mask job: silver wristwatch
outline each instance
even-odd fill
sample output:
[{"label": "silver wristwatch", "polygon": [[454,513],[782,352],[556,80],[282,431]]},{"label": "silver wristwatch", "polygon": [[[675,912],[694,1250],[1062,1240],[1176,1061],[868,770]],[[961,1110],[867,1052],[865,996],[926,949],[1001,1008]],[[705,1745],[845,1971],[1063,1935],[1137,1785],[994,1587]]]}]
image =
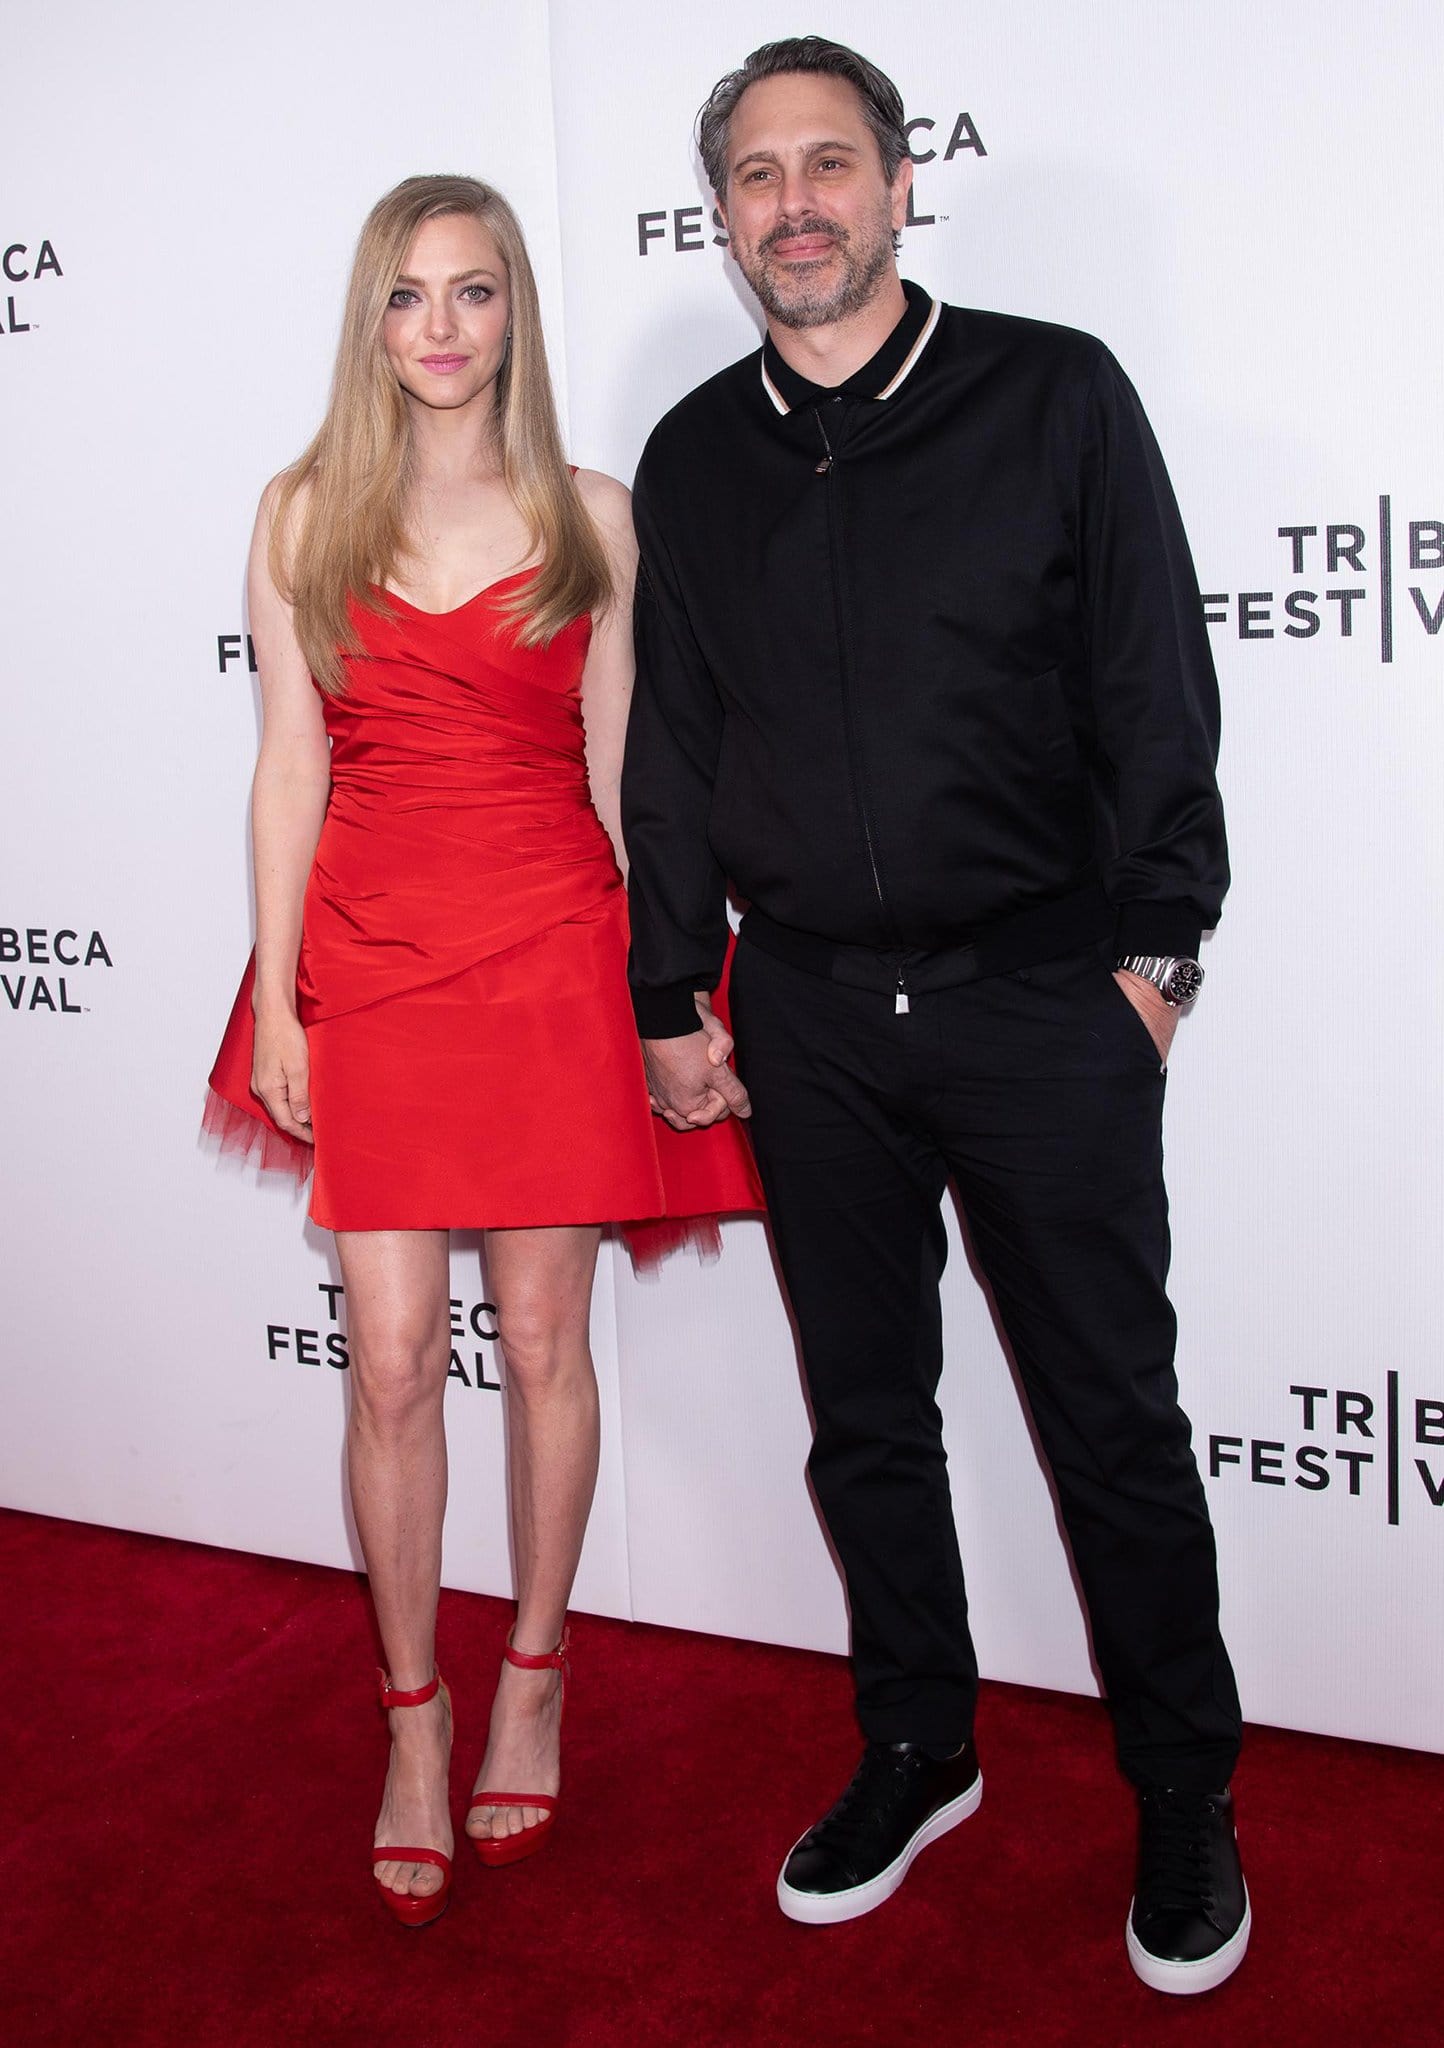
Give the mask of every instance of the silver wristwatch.
[{"label": "silver wristwatch", "polygon": [[1197,959],[1175,956],[1127,956],[1116,961],[1116,971],[1126,971],[1137,975],[1153,984],[1171,1007],[1180,1007],[1191,1002],[1199,995],[1204,979],[1204,971]]}]

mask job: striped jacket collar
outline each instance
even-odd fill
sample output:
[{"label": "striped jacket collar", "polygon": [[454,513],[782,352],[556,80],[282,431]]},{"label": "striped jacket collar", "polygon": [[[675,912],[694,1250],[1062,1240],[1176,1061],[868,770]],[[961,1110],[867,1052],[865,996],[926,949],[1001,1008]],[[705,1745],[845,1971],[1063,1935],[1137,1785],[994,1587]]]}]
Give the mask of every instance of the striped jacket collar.
[{"label": "striped jacket collar", "polygon": [[814,405],[838,394],[884,400],[896,395],[922,355],[938,323],[942,306],[916,284],[904,279],[903,286],[907,301],[906,310],[876,355],[837,387],[824,387],[811,382],[789,366],[768,334],[761,353],[761,374],[764,391],[777,412],[784,415],[803,406]]}]

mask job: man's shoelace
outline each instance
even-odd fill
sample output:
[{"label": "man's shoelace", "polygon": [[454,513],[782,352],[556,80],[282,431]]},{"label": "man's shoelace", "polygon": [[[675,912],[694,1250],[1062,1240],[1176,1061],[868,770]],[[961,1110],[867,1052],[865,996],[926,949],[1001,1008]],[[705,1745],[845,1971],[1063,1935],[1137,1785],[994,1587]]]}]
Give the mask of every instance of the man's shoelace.
[{"label": "man's shoelace", "polygon": [[1143,1796],[1137,1893],[1148,1911],[1202,1911],[1214,1904],[1211,1835],[1215,1814],[1206,1799],[1160,1791]]},{"label": "man's shoelace", "polygon": [[870,1745],[865,1751],[853,1778],[824,1823],[828,1835],[854,1839],[885,1824],[890,1808],[907,1785],[908,1776],[900,1761],[885,1747]]}]

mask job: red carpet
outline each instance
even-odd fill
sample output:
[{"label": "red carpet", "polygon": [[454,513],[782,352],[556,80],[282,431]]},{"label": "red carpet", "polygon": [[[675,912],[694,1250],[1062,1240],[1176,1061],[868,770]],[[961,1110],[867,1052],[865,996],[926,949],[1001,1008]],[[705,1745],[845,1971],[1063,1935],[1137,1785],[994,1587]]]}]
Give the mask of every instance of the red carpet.
[{"label": "red carpet", "polygon": [[[534,1863],[495,1873],[459,1858],[456,1897],[444,1920],[419,1933],[395,1926],[372,1897],[367,1852],[386,1756],[364,1593],[351,1575],[0,1511],[0,1581],[7,1591],[5,1824],[0,1849],[0,2032],[11,2048],[80,2043],[402,2048],[674,2048],[863,2048],[958,2042],[970,2048],[1148,2048],[1171,2042],[1409,2048],[1444,2041],[1444,1758],[1253,1729],[1236,1784],[1256,1922],[1249,1960],[1228,1986],[1194,2001],[1161,2000],[1131,1977],[1121,1939],[1131,1879],[1132,1819],[1097,1703],[1003,1686],[986,1687],[978,1733],[988,1792],[979,1816],[925,1854],[901,1895],[872,1917],[835,1930],[799,1929],[778,1916],[771,1894],[780,1853],[840,1787],[855,1760],[845,1667],[835,1658],[580,1618],[562,1808],[554,1843]],[[444,1595],[441,1651],[458,1709],[457,1799],[474,1771],[508,1612],[499,1602]]]}]

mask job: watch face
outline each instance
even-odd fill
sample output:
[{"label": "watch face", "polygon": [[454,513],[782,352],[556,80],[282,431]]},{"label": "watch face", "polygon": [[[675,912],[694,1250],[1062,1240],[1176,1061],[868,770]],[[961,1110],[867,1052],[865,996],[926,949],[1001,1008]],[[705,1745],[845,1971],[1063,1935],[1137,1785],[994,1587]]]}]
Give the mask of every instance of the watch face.
[{"label": "watch face", "polygon": [[1175,1005],[1185,1004],[1195,999],[1200,992],[1204,979],[1204,971],[1197,961],[1185,958],[1176,959],[1162,989],[1165,999]]}]

